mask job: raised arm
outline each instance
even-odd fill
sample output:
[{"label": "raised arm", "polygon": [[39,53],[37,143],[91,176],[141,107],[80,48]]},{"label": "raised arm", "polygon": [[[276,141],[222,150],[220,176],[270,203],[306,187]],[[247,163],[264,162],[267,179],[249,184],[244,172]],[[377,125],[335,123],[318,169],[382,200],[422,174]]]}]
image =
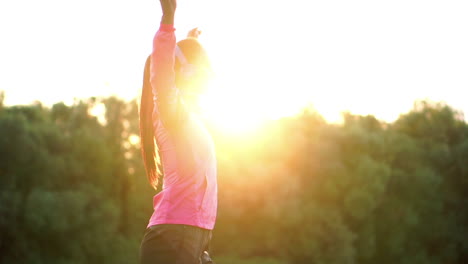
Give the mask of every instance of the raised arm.
[{"label": "raised arm", "polygon": [[174,30],[174,18],[176,7],[176,0],[160,0],[162,11],[163,13],[160,27],[153,40],[153,48],[151,56],[150,78],[155,106],[164,125],[169,128],[174,126],[178,123],[180,108],[178,91],[175,86],[175,78],[174,65],[176,40]]}]

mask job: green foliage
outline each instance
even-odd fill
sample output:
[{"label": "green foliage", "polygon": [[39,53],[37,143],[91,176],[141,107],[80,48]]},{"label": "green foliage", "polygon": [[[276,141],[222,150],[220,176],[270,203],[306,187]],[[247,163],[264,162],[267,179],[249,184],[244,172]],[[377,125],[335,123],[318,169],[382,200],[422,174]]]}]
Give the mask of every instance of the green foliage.
[{"label": "green foliage", "polygon": [[[242,137],[228,136],[212,128],[217,150],[219,178],[219,213],[212,246],[213,257],[220,264],[342,263],[468,263],[468,214],[466,210],[468,182],[468,126],[460,113],[446,105],[418,101],[412,111],[402,116],[392,124],[383,123],[371,116],[355,116],[345,113],[343,125],[328,124],[316,113],[306,111],[302,115],[273,122],[253,134]],[[127,102],[115,98],[78,100],[71,107],[59,102],[50,108],[39,105],[4,107],[0,96],[0,263],[72,264],[77,263],[137,263],[139,245],[150,214],[153,192],[146,180],[138,142],[138,109],[135,101]],[[101,119],[91,115],[92,109],[103,106],[106,110]]]},{"label": "green foliage", "polygon": [[278,260],[270,258],[252,257],[254,258],[244,259],[234,256],[220,256],[216,258],[216,262],[218,263],[227,264],[283,264],[286,263],[279,260]]},{"label": "green foliage", "polygon": [[[126,152],[122,146],[128,141],[128,137],[115,137],[116,132],[123,134],[123,126],[109,128],[99,123],[96,118],[88,113],[95,102],[91,99],[87,102],[77,101],[71,108],[61,103],[49,109],[39,105],[4,108],[0,113],[0,213],[0,236],[1,263],[132,263],[138,256],[139,237],[129,235],[130,231],[142,230],[147,217],[134,218],[129,222],[131,210],[128,203],[123,203],[122,198],[126,192],[130,192],[132,185],[128,183],[131,176],[129,172],[133,165],[125,158]],[[110,104],[122,104],[126,107],[114,109],[121,112],[107,118],[107,124],[124,124],[133,104],[125,104],[116,99],[109,98]]]}]

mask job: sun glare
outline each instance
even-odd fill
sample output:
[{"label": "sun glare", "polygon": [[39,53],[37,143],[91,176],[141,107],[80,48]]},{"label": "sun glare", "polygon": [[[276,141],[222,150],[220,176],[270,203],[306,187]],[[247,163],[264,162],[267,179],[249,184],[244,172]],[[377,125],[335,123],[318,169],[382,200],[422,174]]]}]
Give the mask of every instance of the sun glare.
[{"label": "sun glare", "polygon": [[[228,63],[218,60],[215,56],[221,54],[216,52],[218,50],[212,50],[211,56],[214,61],[218,61],[215,69],[218,71],[207,92],[201,98],[201,107],[205,117],[207,118],[218,127],[228,133],[243,133],[250,132],[256,129],[267,121],[274,120],[289,116],[293,116],[299,113],[310,103],[307,94],[307,90],[302,90],[295,87],[289,87],[283,82],[277,82],[274,75],[269,67],[261,67],[258,69],[253,69],[245,66],[243,61],[238,61],[232,60]],[[276,63],[283,64],[282,60]]]},{"label": "sun glare", "polygon": [[[212,84],[210,89],[202,96],[200,104],[204,116],[212,123],[224,131],[231,134],[246,133],[254,131],[267,121],[279,119],[283,117],[297,115],[306,105],[306,101],[300,99],[301,95],[295,99],[287,95],[282,86],[269,83],[265,85],[258,84],[257,78],[245,79],[240,83],[238,78],[234,78],[232,74],[222,74]],[[261,79],[265,73],[260,72],[258,79]],[[277,91],[283,91],[282,93]]]},{"label": "sun glare", "polygon": [[208,121],[216,126],[217,128],[229,133],[234,133],[234,134],[251,132],[260,126],[265,120],[265,118],[260,111],[256,110],[252,102],[247,102],[243,100],[242,95],[234,93],[223,93],[223,91],[217,91],[215,92],[210,92],[203,95],[201,102],[201,106],[203,114]]}]

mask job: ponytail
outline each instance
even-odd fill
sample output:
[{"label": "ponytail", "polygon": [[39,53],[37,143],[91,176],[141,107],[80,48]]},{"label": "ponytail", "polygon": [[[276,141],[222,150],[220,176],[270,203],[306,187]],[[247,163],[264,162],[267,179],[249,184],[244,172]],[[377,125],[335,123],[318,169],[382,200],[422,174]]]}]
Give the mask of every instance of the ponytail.
[{"label": "ponytail", "polygon": [[154,140],[154,129],[152,120],[152,116],[154,105],[151,83],[150,82],[150,65],[151,55],[147,58],[144,71],[144,78],[141,98],[140,111],[140,136],[141,144],[142,156],[146,171],[146,174],[150,184],[155,189],[157,188],[159,175],[160,175],[156,162],[157,156],[156,148]]}]

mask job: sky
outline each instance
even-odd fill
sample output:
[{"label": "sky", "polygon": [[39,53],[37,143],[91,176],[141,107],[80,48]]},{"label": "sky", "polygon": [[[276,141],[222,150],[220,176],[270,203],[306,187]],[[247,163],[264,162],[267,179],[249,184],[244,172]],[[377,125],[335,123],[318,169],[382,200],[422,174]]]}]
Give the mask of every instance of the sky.
[{"label": "sky", "polygon": [[[444,102],[468,114],[468,1],[444,0],[343,1],[339,0],[322,1],[302,0],[239,0],[235,1],[215,0],[179,0],[175,23],[177,39],[182,39],[191,28],[198,27],[203,31],[200,40],[210,55],[216,75],[207,100],[208,109],[225,119],[236,118],[239,123],[294,114],[306,106],[312,106],[330,121],[338,121],[342,111],[365,115],[370,114],[390,122],[411,109],[415,100],[422,99]],[[48,105],[58,102],[72,103],[74,98],[115,95],[128,99],[138,96],[141,88],[144,62],[151,49],[151,41],[158,27],[161,14],[158,0],[0,0],[0,90],[5,91],[7,105],[26,104],[38,100]]]}]

